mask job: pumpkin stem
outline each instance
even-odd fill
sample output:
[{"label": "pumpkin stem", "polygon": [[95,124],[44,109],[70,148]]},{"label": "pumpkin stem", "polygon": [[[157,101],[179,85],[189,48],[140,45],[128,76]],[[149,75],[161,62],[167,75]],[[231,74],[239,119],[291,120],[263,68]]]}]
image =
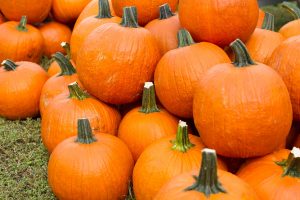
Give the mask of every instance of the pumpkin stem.
[{"label": "pumpkin stem", "polygon": [[230,44],[230,46],[233,51],[235,55],[235,61],[232,63],[237,67],[244,67],[257,64],[251,58],[248,51],[245,45],[240,39],[236,39],[235,41]]},{"label": "pumpkin stem", "polygon": [[17,25],[17,30],[24,32],[27,32],[28,30],[26,26],[27,24],[27,16],[22,16],[18,26]]},{"label": "pumpkin stem", "polygon": [[75,74],[76,72],[75,68],[73,66],[69,60],[60,52],[58,52],[54,54],[53,57],[59,65],[61,69],[61,73],[57,76],[70,75],[68,76]]},{"label": "pumpkin stem", "polygon": [[8,59],[6,60],[5,60],[0,64],[3,65],[4,69],[7,71],[15,71],[18,65],[12,61]]},{"label": "pumpkin stem", "polygon": [[142,101],[142,106],[140,110],[138,111],[147,114],[155,112],[159,112],[160,111],[157,106],[156,101],[154,86],[152,82],[146,82],[144,86]]},{"label": "pumpkin stem", "polygon": [[286,2],[286,1],[284,2],[280,5],[284,8],[290,13],[294,16],[294,19],[300,19],[300,9],[297,7],[298,6],[290,2]]},{"label": "pumpkin stem", "polygon": [[129,7],[124,7],[123,10],[123,16],[121,24],[121,26],[126,27],[133,28],[137,28],[139,27],[137,17],[137,10],[135,6],[131,6]]},{"label": "pumpkin stem", "polygon": [[62,42],[61,45],[61,47],[65,50],[66,54],[65,58],[66,57],[69,61],[71,58],[70,44],[66,42]]},{"label": "pumpkin stem", "polygon": [[275,163],[283,168],[283,172],[282,176],[288,176],[300,178],[300,149],[295,147],[294,147],[290,153],[287,159],[284,160],[279,162],[277,162]]},{"label": "pumpkin stem", "polygon": [[185,29],[180,29],[177,34],[178,39],[179,43],[178,44],[178,48],[183,47],[189,46],[195,43],[190,33]]},{"label": "pumpkin stem", "polygon": [[159,7],[159,15],[160,13],[159,18],[160,20],[167,19],[175,15],[173,14],[170,7],[168,3],[166,3],[162,5]]},{"label": "pumpkin stem", "polygon": [[68,87],[70,95],[69,98],[71,98],[79,100],[83,100],[90,97],[89,94],[88,94],[80,88],[77,82],[74,82],[70,84],[69,83]]},{"label": "pumpkin stem", "polygon": [[185,191],[189,191],[194,190],[202,193],[207,197],[208,197],[212,194],[222,193],[226,193],[226,191],[223,187],[221,183],[219,181],[217,175],[217,158],[215,150],[205,148],[205,149],[202,150],[202,160],[200,172],[198,177],[194,177],[196,181],[193,185],[185,189]]},{"label": "pumpkin stem", "polygon": [[78,135],[76,140],[75,141],[79,143],[86,144],[90,144],[96,141],[97,141],[94,137],[92,133],[92,131],[89,120],[85,118],[81,118],[83,119],[78,119],[77,126],[78,124]]},{"label": "pumpkin stem", "polygon": [[173,146],[172,147],[173,150],[177,150],[184,153],[188,151],[191,148],[195,146],[195,145],[190,142],[188,134],[188,127],[186,123],[187,122],[179,121],[176,138],[174,141],[172,141]]},{"label": "pumpkin stem", "polygon": [[266,12],[265,11],[265,15],[262,27],[262,29],[271,30],[269,31],[274,31],[274,15],[270,13]]},{"label": "pumpkin stem", "polygon": [[98,3],[99,9],[98,7],[99,11],[98,9],[98,15],[95,17],[100,19],[105,18],[112,18],[111,11],[110,13],[110,8],[108,0],[99,0]]}]

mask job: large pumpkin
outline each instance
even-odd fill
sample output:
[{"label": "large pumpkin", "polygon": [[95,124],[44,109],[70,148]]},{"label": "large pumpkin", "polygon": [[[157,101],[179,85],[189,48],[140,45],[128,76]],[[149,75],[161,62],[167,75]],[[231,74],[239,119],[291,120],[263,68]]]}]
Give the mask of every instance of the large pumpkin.
[{"label": "large pumpkin", "polygon": [[257,24],[259,12],[258,4],[257,0],[183,0],[179,0],[179,18],[182,26],[191,32],[192,35],[197,42],[204,41],[210,42],[223,47],[228,45],[237,38],[239,38],[243,41],[247,40],[253,32]]},{"label": "large pumpkin", "polygon": [[178,32],[178,39],[179,41],[178,48],[168,52],[162,57],[157,66],[154,77],[155,81],[156,91],[160,101],[168,111],[178,116],[186,118],[192,118],[193,113],[192,109],[194,90],[195,84],[202,79],[203,75],[208,69],[217,64],[230,62],[230,60],[226,53],[220,48],[213,44],[205,42],[197,43],[195,44],[191,36],[187,30],[183,29]]},{"label": "large pumpkin", "polygon": [[288,2],[284,2],[283,4],[282,2],[282,6],[287,9],[287,11],[291,12],[291,13],[295,18],[295,20],[291,21],[284,25],[280,28],[279,33],[283,35],[285,38],[289,38],[295,36],[300,35],[300,10],[297,6],[293,4]]},{"label": "large pumpkin", "polygon": [[232,64],[230,63],[216,65],[207,71],[199,83],[197,91],[194,97],[193,108],[194,120],[197,128],[201,135],[201,139],[207,147],[216,149],[219,154],[224,156],[231,157],[245,158],[249,157],[262,156],[272,152],[284,143],[291,127],[292,119],[292,109],[288,91],[283,81],[276,71],[265,65],[260,63],[256,63],[251,59],[245,45],[238,39],[230,45],[235,54],[235,60]]},{"label": "large pumpkin", "polygon": [[43,47],[43,37],[38,29],[32,26],[27,24],[27,20],[26,16],[23,16],[19,23],[14,21],[9,21],[4,23],[0,25],[0,62],[6,59],[10,59],[16,61],[29,61],[39,63],[40,59],[42,55]]},{"label": "large pumpkin", "polygon": [[124,104],[133,102],[139,99],[143,90],[143,83],[151,80],[157,63],[160,58],[160,54],[158,46],[155,39],[149,31],[143,28],[138,26],[136,19],[136,9],[133,7],[125,7],[124,12],[123,19],[121,24],[109,23],[103,25],[95,29],[86,39],[77,54],[76,66],[80,80],[89,93],[103,101],[112,104]]},{"label": "large pumpkin", "polygon": [[106,134],[102,134],[92,135],[91,127],[87,119],[78,119],[78,136],[69,138],[59,144],[50,157],[48,167],[48,178],[49,184],[58,199],[75,199],[94,200],[99,199],[104,200],[121,199],[125,199],[128,190],[128,184],[132,173],[133,165],[133,159],[126,145],[116,137]]}]

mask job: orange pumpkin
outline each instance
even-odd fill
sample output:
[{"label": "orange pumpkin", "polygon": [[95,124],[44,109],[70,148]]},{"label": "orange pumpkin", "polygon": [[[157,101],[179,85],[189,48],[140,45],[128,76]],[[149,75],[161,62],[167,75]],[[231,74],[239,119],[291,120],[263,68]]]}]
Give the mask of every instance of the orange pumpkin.
[{"label": "orange pumpkin", "polygon": [[154,37],[148,30],[138,26],[136,18],[136,11],[135,7],[125,7],[123,18],[121,25],[114,23],[107,23],[97,28],[88,36],[78,52],[76,62],[79,79],[83,84],[87,91],[102,101],[112,104],[124,104],[133,102],[139,99],[143,90],[143,84],[152,79],[155,68],[160,58],[160,54],[159,49]]},{"label": "orange pumpkin", "polygon": [[57,145],[65,139],[72,136],[76,135],[77,125],[76,127],[76,122],[78,118],[86,117],[90,120],[93,128],[96,132],[105,133],[116,135],[120,120],[120,115],[117,110],[91,97],[79,87],[77,83],[73,83],[68,86],[69,90],[69,93],[64,93],[57,97],[57,99],[50,104],[48,106],[43,113],[42,122],[41,133],[43,142],[47,149],[51,153]]},{"label": "orange pumpkin", "polygon": [[71,40],[71,50],[72,58],[76,61],[78,51],[88,35],[94,30],[98,27],[106,23],[119,23],[121,22],[121,18],[117,17],[113,17],[110,12],[110,9],[108,0],[99,0],[99,11],[98,15],[85,18],[84,20],[73,29]]},{"label": "orange pumpkin", "polygon": [[179,19],[182,26],[189,30],[193,37],[197,42],[202,41],[210,42],[223,47],[228,45],[237,38],[239,38],[243,41],[245,41],[250,37],[254,30],[258,21],[259,9],[257,0],[219,0],[201,1],[201,3],[197,0],[179,0]]},{"label": "orange pumpkin", "polygon": [[32,26],[27,24],[27,20],[26,16],[23,16],[20,22],[9,21],[4,23],[0,25],[0,62],[6,59],[9,59],[17,61],[29,61],[37,63],[39,62],[42,55],[43,47],[43,37],[38,29]]},{"label": "orange pumpkin", "polygon": [[280,4],[285,8],[294,16],[295,16],[295,20],[289,22],[280,28],[279,33],[283,35],[285,38],[289,38],[295,36],[300,35],[300,10],[297,6],[293,4],[288,2],[284,2],[284,3]]},{"label": "orange pumpkin", "polygon": [[1,0],[0,7],[0,9],[4,15],[8,20],[14,21],[18,21],[20,20],[22,16],[26,15],[29,23],[35,23],[44,21],[47,17],[50,11],[51,7],[52,0]]},{"label": "orange pumpkin", "polygon": [[210,149],[202,149],[202,161],[201,166],[200,173],[196,170],[186,173],[184,173],[172,179],[166,184],[163,186],[154,199],[157,200],[201,200],[239,200],[243,199],[252,200],[258,200],[257,196],[251,187],[246,183],[236,176],[228,172],[221,170],[217,170],[217,159],[215,151]]},{"label": "orange pumpkin", "polygon": [[225,52],[217,46],[211,43],[203,42],[195,44],[191,36],[187,30],[182,29],[178,32],[179,48],[168,52],[162,57],[157,66],[154,76],[157,94],[160,101],[168,111],[178,116],[186,118],[192,118],[193,113],[192,109],[194,89],[196,83],[201,80],[206,70],[217,64],[230,62],[230,60]]},{"label": "orange pumpkin", "polygon": [[6,20],[0,11],[0,24],[4,23]]},{"label": "orange pumpkin", "polygon": [[153,34],[158,43],[162,55],[171,50],[177,48],[178,43],[177,34],[177,33],[181,27],[177,14],[173,14],[170,8],[169,4],[165,4],[161,6],[160,7],[160,14],[159,19],[156,19],[148,23],[145,27],[147,29]]},{"label": "orange pumpkin", "polygon": [[201,134],[201,139],[207,147],[216,149],[219,154],[227,157],[244,158],[266,155],[277,149],[285,141],[290,129],[292,122],[292,109],[288,91],[280,76],[272,69],[264,64],[256,63],[252,60],[244,44],[238,39],[230,45],[235,54],[235,60],[232,64],[230,63],[216,65],[207,71],[200,82],[194,97],[193,107],[194,121],[198,130]]},{"label": "orange pumpkin", "polygon": [[58,199],[99,199],[103,200],[120,199],[125,199],[127,192],[128,184],[132,173],[133,165],[133,159],[126,145],[116,137],[106,134],[102,134],[92,135],[91,127],[87,119],[78,119],[78,126],[77,137],[72,137],[67,139],[57,146],[57,147],[51,155],[48,166],[48,182],[54,193]]},{"label": "orange pumpkin", "polygon": [[13,120],[18,119],[24,119],[28,117],[36,117],[39,112],[39,100],[42,88],[48,77],[45,71],[38,65],[34,63],[24,61],[15,63],[9,60],[4,60],[2,64],[4,66],[0,68],[0,116]]},{"label": "orange pumpkin", "polygon": [[285,149],[275,152],[264,157],[252,160],[245,164],[239,171],[237,175],[250,185],[253,187],[260,199],[267,200],[300,200],[300,149],[296,148],[291,151]]},{"label": "orange pumpkin", "polygon": [[257,28],[262,28],[263,22],[265,18],[265,12],[261,9],[259,9],[259,14],[258,21],[256,27]]}]

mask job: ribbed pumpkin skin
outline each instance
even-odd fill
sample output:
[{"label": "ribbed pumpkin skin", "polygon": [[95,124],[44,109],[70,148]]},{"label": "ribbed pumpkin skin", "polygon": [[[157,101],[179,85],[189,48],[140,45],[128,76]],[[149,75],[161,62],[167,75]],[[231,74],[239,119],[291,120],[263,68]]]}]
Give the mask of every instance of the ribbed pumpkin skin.
[{"label": "ribbed pumpkin skin", "polygon": [[294,20],[289,22],[283,26],[282,26],[278,32],[284,36],[285,38],[289,38],[300,35],[300,19],[296,20]]},{"label": "ribbed pumpkin skin", "polygon": [[44,84],[48,78],[47,73],[38,65],[34,63],[28,62],[16,62],[17,65],[19,65],[15,71],[9,71],[4,70],[4,67],[0,67],[0,96],[1,94],[0,103],[0,116],[13,120],[18,119],[24,119],[28,117],[34,117],[38,115],[39,111],[39,101],[42,88]]},{"label": "ribbed pumpkin skin", "polygon": [[42,55],[43,47],[43,37],[38,29],[30,25],[26,25],[28,31],[24,32],[17,30],[18,22],[10,21],[0,25],[0,63],[6,59],[10,59],[16,61],[29,61],[39,63],[40,59]]},{"label": "ribbed pumpkin skin", "polygon": [[130,6],[135,6],[137,7],[138,23],[142,26],[146,25],[148,23],[152,20],[158,18],[159,14],[159,6],[164,5],[162,4],[168,3],[170,6],[171,10],[175,11],[177,8],[178,0],[149,0],[145,1],[137,0],[112,0],[112,4],[115,12],[117,16],[121,17],[123,13],[122,14],[123,7]]},{"label": "ribbed pumpkin skin", "polygon": [[209,1],[205,0],[180,0],[178,9],[179,13],[179,18],[181,25],[189,31],[197,42],[207,41],[223,47],[230,44],[233,41],[238,38],[245,42],[253,32],[257,24],[259,11],[257,0],[213,0]]},{"label": "ribbed pumpkin skin", "polygon": [[122,141],[115,137],[107,134],[98,134],[94,137],[98,140],[91,144],[81,144],[74,142],[77,137],[72,137],[62,142],[51,155],[48,166],[48,178],[49,184],[57,197],[60,199],[76,200],[80,199],[91,200],[101,199],[102,200],[125,199],[127,192],[128,183],[130,179],[133,167],[133,159],[127,147]]},{"label": "ribbed pumpkin skin", "polygon": [[101,26],[96,29],[88,36],[78,52],[76,62],[78,75],[80,80],[89,93],[95,96],[99,99],[107,103],[114,104],[124,104],[136,101],[140,96],[142,92],[144,83],[151,80],[157,63],[160,58],[160,53],[155,39],[149,31],[143,28],[127,28],[113,23],[109,23]]},{"label": "ribbed pumpkin skin", "polygon": [[71,33],[72,35],[71,31],[69,27],[63,24],[56,22],[49,22],[49,23],[42,25],[39,29],[44,39],[44,53],[47,57],[51,57],[51,55],[57,52],[59,52],[66,53],[64,49],[61,47],[61,43],[64,42],[70,43]]},{"label": "ribbed pumpkin skin", "polygon": [[269,200],[300,200],[300,179],[287,176],[282,177],[283,172],[283,168],[279,166],[274,162],[281,161],[288,158],[289,150],[284,149],[279,151],[278,151],[264,157],[260,158],[250,161],[243,166],[239,171],[237,175],[253,187],[260,199]]},{"label": "ribbed pumpkin skin", "polygon": [[290,129],[292,121],[292,109],[288,91],[284,83],[278,74],[268,66],[260,64],[240,68],[230,64],[219,64],[207,71],[199,85],[198,89],[194,97],[193,107],[194,121],[198,131],[201,132],[201,138],[205,145],[216,150],[221,155],[229,157],[245,158],[265,155],[273,151],[277,148],[285,141]]},{"label": "ribbed pumpkin skin", "polygon": [[[53,61],[50,65],[47,72],[49,76],[50,77],[51,77],[55,75],[56,75],[61,72],[61,71],[60,67],[56,61]],[[74,60],[70,60],[70,61],[74,68],[76,68],[76,66],[74,62],[72,61]]]},{"label": "ribbed pumpkin skin", "polygon": [[259,9],[259,15],[256,28],[261,28],[262,27],[265,16],[265,12],[263,10]]},{"label": "ribbed pumpkin skin", "polygon": [[33,23],[42,22],[48,15],[50,11],[51,7],[52,0],[1,0],[0,7],[0,9],[7,19],[13,21],[19,21],[23,15],[27,16],[28,20],[29,23]]},{"label": "ribbed pumpkin skin", "polygon": [[201,80],[205,72],[214,65],[222,63],[230,63],[230,60],[226,53],[219,47],[210,43],[204,42],[172,50],[164,55],[159,62],[156,69],[154,78],[155,80],[155,86],[157,95],[160,101],[168,111],[178,116],[186,118],[191,118],[193,114],[193,97],[195,84]]}]

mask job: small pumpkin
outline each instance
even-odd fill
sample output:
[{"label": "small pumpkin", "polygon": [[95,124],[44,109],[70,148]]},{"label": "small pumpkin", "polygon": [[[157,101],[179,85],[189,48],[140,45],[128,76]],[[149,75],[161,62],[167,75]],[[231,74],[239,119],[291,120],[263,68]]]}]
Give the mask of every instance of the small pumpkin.
[{"label": "small pumpkin", "polygon": [[120,120],[120,115],[117,110],[95,99],[90,96],[80,88],[76,82],[68,85],[69,93],[65,93],[61,94],[63,96],[58,96],[56,100],[49,104],[48,108],[43,112],[41,132],[43,142],[50,154],[57,145],[65,139],[72,136],[76,135],[77,126],[76,123],[77,119],[84,117],[89,119],[95,132],[106,133],[116,135]]},{"label": "small pumpkin", "polygon": [[54,193],[58,199],[83,199],[88,200],[99,199],[103,200],[120,199],[124,199],[127,193],[128,184],[132,173],[133,165],[133,159],[126,145],[116,137],[106,134],[102,134],[92,135],[91,127],[87,119],[78,119],[78,126],[77,137],[72,137],[67,139],[57,146],[50,157],[48,165],[48,182]]},{"label": "small pumpkin", "polygon": [[155,68],[160,58],[160,54],[159,49],[154,37],[147,29],[138,26],[136,17],[136,11],[135,7],[125,7],[121,24],[111,23],[104,24],[96,29],[88,36],[78,52],[76,62],[78,74],[80,80],[89,93],[93,95],[102,101],[112,104],[125,104],[133,102],[139,99],[143,90],[143,84],[152,79]]},{"label": "small pumpkin", "polygon": [[205,42],[195,43],[193,39],[187,30],[181,29],[178,33],[178,42],[179,40],[178,48],[168,52],[162,57],[157,66],[154,77],[156,88],[156,90],[159,100],[168,111],[178,116],[186,118],[192,118],[193,112],[192,108],[194,89],[196,83],[201,80],[206,70],[217,64],[230,62],[230,60],[225,52],[219,47],[213,44]]},{"label": "small pumpkin", "polygon": [[180,175],[175,177],[163,186],[154,199],[155,200],[182,200],[180,199],[189,200],[239,200],[243,199],[252,200],[257,200],[259,199],[252,188],[246,183],[242,180],[236,176],[228,172],[221,170],[217,169],[217,158],[215,150],[207,149],[202,149],[202,158],[200,172],[194,170],[190,172],[184,173]]},{"label": "small pumpkin", "polygon": [[13,120],[20,119],[24,119],[30,117],[36,117],[39,112],[39,101],[42,88],[44,84],[48,78],[47,74],[42,68],[42,67],[34,63],[22,61],[23,62],[14,62],[10,60],[4,60],[2,63],[3,67],[0,67],[0,116]]},{"label": "small pumpkin", "polygon": [[43,43],[44,43],[42,35],[38,29],[32,26],[27,24],[27,17],[23,16],[19,23],[14,21],[9,21],[4,23],[0,25],[0,62],[6,59],[10,59],[16,61],[29,61],[37,63],[39,62],[42,55],[43,47]]},{"label": "small pumpkin", "polygon": [[265,18],[265,12],[261,9],[259,9],[259,15],[257,24],[256,28],[262,28],[263,23]]},{"label": "small pumpkin", "polygon": [[121,22],[121,18],[117,17],[113,17],[110,12],[109,1],[107,0],[99,0],[99,11],[98,15],[92,16],[86,18],[79,24],[73,30],[71,40],[71,50],[72,58],[76,61],[78,51],[88,35],[94,30],[98,27],[106,23],[119,23]]},{"label": "small pumpkin", "polygon": [[201,134],[201,139],[207,147],[216,149],[219,154],[226,157],[243,158],[262,156],[271,153],[284,143],[289,132],[292,122],[292,109],[288,91],[281,77],[269,66],[259,63],[255,63],[251,58],[245,46],[240,39],[238,39],[230,45],[235,54],[235,60],[232,64],[230,63],[216,65],[207,71],[199,83],[194,97],[193,108],[194,121],[198,130]]},{"label": "small pumpkin", "polygon": [[252,160],[245,164],[239,171],[237,175],[250,185],[253,187],[260,199],[269,200],[300,200],[300,149],[296,147],[291,151],[284,149],[273,153],[263,157]]},{"label": "small pumpkin", "polygon": [[289,38],[295,36],[300,35],[300,9],[295,5],[289,2],[285,2],[281,4],[282,6],[283,7],[287,9],[295,18],[295,20],[291,21],[286,24],[282,26],[278,32],[284,36],[285,38]]}]

